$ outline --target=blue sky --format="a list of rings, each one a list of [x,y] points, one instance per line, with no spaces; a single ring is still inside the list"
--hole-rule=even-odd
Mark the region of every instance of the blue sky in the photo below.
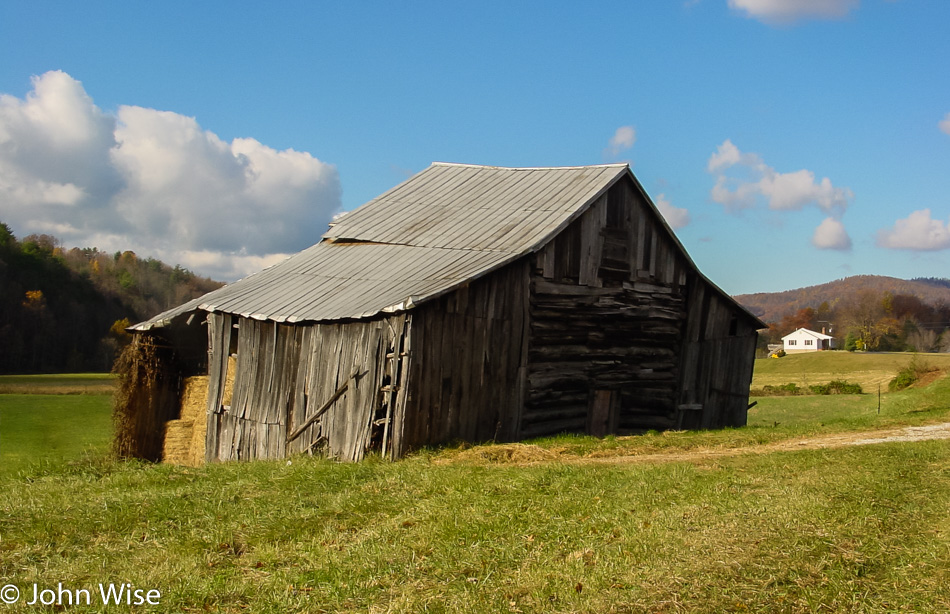
[[[240,277],[316,242],[333,213],[357,207],[435,161],[515,166],[561,166],[627,161],[704,273],[730,293],[786,290],[857,274],[949,277],[950,268],[950,3],[940,0],[660,0],[635,2],[447,3],[443,2],[279,3],[224,2],[4,3],[0,9],[0,218],[21,238],[37,231],[55,235],[66,245],[135,250],[223,280]]]

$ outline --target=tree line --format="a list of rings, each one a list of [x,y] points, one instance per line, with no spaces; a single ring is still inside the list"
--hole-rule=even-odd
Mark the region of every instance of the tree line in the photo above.
[[[32,234],[19,241],[7,225],[0,221],[0,373],[109,371],[117,350],[127,339],[125,327],[217,288],[223,284],[197,275],[179,266],[170,266],[153,258],[141,259],[132,251],[109,253],[93,248],[64,248],[56,236]]]
[[[800,327],[832,335],[839,349],[870,351],[950,352],[950,306],[945,302],[929,303],[916,296],[869,289],[863,289],[830,301],[823,301],[817,308],[807,307],[786,315],[780,321],[770,323],[767,331],[760,336],[760,347],[781,343],[781,338]],[[948,280],[925,280],[929,283],[944,282]]]

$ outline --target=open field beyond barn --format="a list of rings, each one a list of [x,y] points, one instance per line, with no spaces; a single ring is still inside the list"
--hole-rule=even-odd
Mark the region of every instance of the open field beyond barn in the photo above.
[[[876,393],[879,384],[886,392],[888,382],[913,361],[939,369],[945,372],[950,371],[950,354],[874,353],[833,351],[823,352],[791,354],[779,359],[762,358],[756,360],[752,387],[757,388],[767,385],[777,385],[794,383],[801,387],[838,380],[845,380],[861,385],[865,393]]]
[[[111,407],[111,391],[114,386],[110,376],[97,374],[58,376],[0,376],[0,422],[0,476],[10,476],[30,467],[44,466],[57,467],[67,462],[75,461],[85,454],[104,455],[109,450],[112,434]],[[10,390],[19,391],[11,395]]]
[[[523,444],[466,446],[423,451],[395,464],[372,458],[354,465],[301,456],[288,461],[216,464],[195,469],[108,460],[106,442],[66,462],[51,460],[0,475],[0,578],[31,599],[33,587],[95,588],[91,605],[65,607],[71,611],[102,611],[97,584],[125,583],[162,592],[156,611],[267,612],[489,612],[925,612],[950,610],[950,516],[950,442],[941,440],[844,445],[857,439],[950,420],[950,377],[883,397],[879,414],[876,395],[762,398],[750,414],[748,427],[714,432],[651,433],[640,437],[555,437]],[[53,410],[37,396],[0,395],[3,452],[18,444],[7,428],[19,413],[45,414]],[[109,439],[108,398],[79,424],[50,419],[75,433],[95,430]],[[27,611],[21,602],[6,611]]]
[[[62,395],[73,394],[96,395],[111,395],[116,385],[116,378],[113,374],[101,373],[81,373],[77,374],[6,375],[0,375],[0,395],[7,394],[21,394],[38,395],[51,394]]]

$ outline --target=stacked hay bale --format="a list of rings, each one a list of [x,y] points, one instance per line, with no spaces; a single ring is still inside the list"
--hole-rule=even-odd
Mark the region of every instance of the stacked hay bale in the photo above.
[[[162,458],[163,462],[189,466],[201,466],[205,460],[205,437],[207,428],[206,411],[206,404],[208,385],[208,375],[184,378],[182,389],[179,418],[166,423]]]

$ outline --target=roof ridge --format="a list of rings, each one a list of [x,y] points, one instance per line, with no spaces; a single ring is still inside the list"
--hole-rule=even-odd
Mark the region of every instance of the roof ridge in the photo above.
[[[430,166],[464,167],[471,168],[480,168],[502,170],[522,171],[539,170],[563,170],[580,169],[603,168],[620,168],[629,167],[629,163],[612,163],[588,165],[560,166],[517,167],[508,167],[493,165],[489,165],[461,163],[433,161]]]

